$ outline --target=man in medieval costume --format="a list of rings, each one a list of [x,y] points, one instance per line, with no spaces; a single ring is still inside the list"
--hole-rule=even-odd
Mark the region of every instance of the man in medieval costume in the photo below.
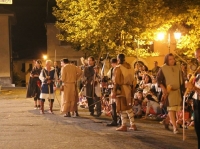
[[[179,111],[181,110],[182,102],[182,86],[184,82],[183,79],[182,72],[180,68],[180,65],[176,64],[176,62],[173,54],[171,53],[170,53],[165,56],[164,64],[160,69],[158,72],[157,77],[157,81],[159,86],[161,87],[163,95],[162,100],[164,105],[165,104],[167,107],[168,115],[173,127],[173,133],[177,135],[178,131],[176,123],[176,117],[177,111]],[[166,123],[167,121],[163,122]]]
[[[49,101],[49,110],[48,112],[52,114],[53,114],[53,109],[52,111],[53,107],[54,97],[55,81],[58,79],[57,74],[55,70],[52,66],[52,61],[50,60],[46,60],[46,67],[43,69],[42,70],[40,74],[39,78],[42,82],[40,98],[41,102],[40,113],[43,114],[44,114],[44,105],[45,99],[48,99]]]
[[[69,63],[68,59],[66,58],[64,58],[60,60],[61,70],[59,76],[58,83],[57,84],[57,88],[60,88],[61,104],[60,107],[61,105],[60,109],[61,107],[60,111],[62,114],[65,108],[65,105],[66,101],[64,97],[64,85],[62,85],[61,76],[62,70],[64,66],[68,63]]]
[[[118,125],[117,120],[117,119],[116,104],[115,99],[112,98],[111,101],[111,110],[112,122],[106,125],[109,126],[117,126]],[[112,81],[113,77],[113,73],[114,69],[117,65],[117,59],[116,58],[112,58],[110,61],[111,65],[111,69],[108,71],[107,75],[110,80],[111,78],[111,88],[112,90],[113,82]]]
[[[62,84],[64,87],[64,92],[63,97],[64,103],[63,101],[61,106],[62,110],[61,113],[66,113],[65,116],[66,117],[71,117],[71,116],[70,112],[74,112],[75,115],[73,116],[78,116],[77,108],[78,98],[77,83],[77,79],[81,76],[82,72],[81,69],[80,69],[73,64],[70,64],[68,60],[68,59],[64,62],[66,63],[63,67],[61,71],[61,76]]]
[[[98,81],[98,67],[95,67],[95,61],[94,57],[90,56],[89,58],[88,56],[88,66],[85,67],[84,72],[85,83],[86,91],[86,96],[88,104],[89,110],[91,116],[94,116],[94,108],[96,104],[97,115],[99,117],[101,114],[101,110],[100,93],[99,95],[100,89]]]
[[[121,116],[122,123],[121,127],[120,127],[115,130],[120,131],[127,131],[127,116],[128,116],[130,121],[130,125],[129,129],[132,130],[137,130],[137,128],[135,124],[134,123],[134,115],[132,109],[132,101],[131,92],[133,87],[134,81],[134,71],[129,63],[125,62],[125,56],[124,54],[120,54],[117,56],[118,64],[114,70],[113,81],[114,85],[111,97],[116,99],[117,112],[120,112]]]

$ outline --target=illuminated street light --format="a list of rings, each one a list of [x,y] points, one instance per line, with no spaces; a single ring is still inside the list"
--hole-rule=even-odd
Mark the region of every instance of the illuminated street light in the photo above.
[[[174,36],[176,40],[179,40],[181,38],[181,34],[177,29],[174,33]]]
[[[43,55],[43,59],[46,60],[47,59],[47,55]]]
[[[163,32],[159,32],[157,35],[157,40],[162,41],[164,38],[165,37],[165,33]]]
[[[177,29],[174,33],[174,37],[176,41],[180,39],[181,38],[181,34]],[[163,32],[159,32],[157,35],[157,40],[161,40],[160,41],[164,39],[165,37],[165,33]],[[168,45],[169,52],[170,54],[170,49],[171,39],[171,35],[169,32],[167,41]]]

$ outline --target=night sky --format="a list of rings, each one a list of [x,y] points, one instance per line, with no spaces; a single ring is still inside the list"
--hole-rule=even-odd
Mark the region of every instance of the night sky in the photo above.
[[[54,0],[13,0],[13,4],[11,5],[6,5],[0,4],[0,7],[2,7],[14,13],[16,18],[16,22],[12,27],[12,44],[13,48],[12,48],[14,53],[15,53],[13,56],[15,59],[17,54],[19,59],[24,58],[41,58],[42,54],[44,54],[47,52],[47,48],[46,31],[45,24],[48,22],[52,22],[52,4],[55,5],[55,4]],[[49,6],[48,10],[47,6]],[[55,17],[54,20],[55,22]]]

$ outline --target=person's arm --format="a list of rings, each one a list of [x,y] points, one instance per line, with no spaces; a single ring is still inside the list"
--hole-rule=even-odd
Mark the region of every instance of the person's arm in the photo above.
[[[42,82],[46,81],[45,80],[45,78],[43,74],[44,69],[42,69],[40,75],[39,74],[39,78],[41,81]]]
[[[161,89],[163,94],[163,97],[165,100],[168,94],[167,92],[166,83],[164,75],[162,71],[162,69],[159,69],[158,73],[157,74],[157,79],[158,87],[159,85]]]
[[[64,71],[65,73],[65,66],[63,66],[61,70],[61,79],[62,83],[64,83],[66,80],[65,75]],[[64,85],[65,84],[63,84],[63,85]]]
[[[78,67],[76,67],[77,77],[78,80],[79,78],[82,74],[83,73],[81,69]]]

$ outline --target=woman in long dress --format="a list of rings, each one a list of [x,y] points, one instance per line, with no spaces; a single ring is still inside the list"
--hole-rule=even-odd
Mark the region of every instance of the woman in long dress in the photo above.
[[[36,109],[38,108],[39,110],[40,106],[40,97],[39,99],[40,94],[41,80],[40,82],[39,76],[41,72],[42,68],[42,62],[40,60],[36,60],[35,65],[31,71],[30,73],[30,77],[28,86],[27,93],[26,97],[29,98],[34,98],[34,104],[35,104],[34,108]]]

